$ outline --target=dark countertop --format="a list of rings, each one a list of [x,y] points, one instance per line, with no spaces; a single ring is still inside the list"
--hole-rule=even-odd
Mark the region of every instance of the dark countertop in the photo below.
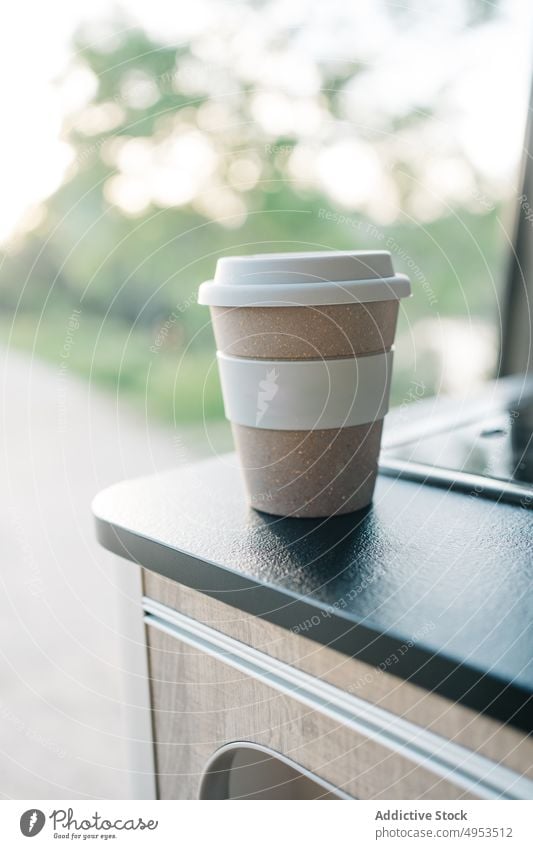
[[[281,519],[253,511],[247,505],[234,455],[227,455],[160,474],[117,484],[99,494],[93,503],[98,537],[104,547],[143,566],[222,601],[371,664],[386,664],[389,672],[524,730],[533,730],[533,599],[532,512],[470,495],[379,476],[373,507],[366,512],[325,520]]]

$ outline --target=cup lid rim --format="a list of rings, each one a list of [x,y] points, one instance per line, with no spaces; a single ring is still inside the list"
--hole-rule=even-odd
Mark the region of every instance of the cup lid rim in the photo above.
[[[321,251],[266,254],[223,257],[218,260],[214,279],[204,282],[199,288],[198,303],[210,306],[272,306],[322,305],[393,300],[411,296],[410,280],[404,274],[395,274],[390,251]]]
[[[198,303],[213,306],[295,306],[391,300],[407,297],[411,294],[409,279],[404,275],[394,273],[390,251],[327,251],[270,253],[223,257],[218,260],[214,278],[203,283],[199,288]]]

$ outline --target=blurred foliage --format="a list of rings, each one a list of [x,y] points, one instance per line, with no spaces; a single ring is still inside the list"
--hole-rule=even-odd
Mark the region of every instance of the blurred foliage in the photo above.
[[[75,72],[88,68],[96,88],[91,101],[68,119],[64,134],[75,154],[65,183],[48,202],[42,222],[5,255],[0,271],[0,329],[4,337],[58,363],[72,308],[82,311],[70,358],[72,369],[145,405],[154,416],[181,421],[220,416],[222,410],[213,362],[214,347],[205,310],[194,303],[198,284],[212,274],[217,257],[225,253],[331,248],[348,249],[392,248],[395,266],[411,276],[416,296],[408,304],[409,323],[429,315],[463,315],[469,312],[491,320],[497,298],[489,279],[489,267],[497,278],[501,263],[497,209],[491,204],[458,206],[421,226],[405,215],[385,224],[376,224],[369,213],[333,202],[316,180],[294,179],[294,153],[303,140],[298,130],[268,131],[257,119],[257,82],[231,65],[231,49],[223,60],[219,53],[227,33],[210,34],[220,41],[209,64],[192,43],[176,46],[157,44],[143,31],[120,24],[110,39],[93,43],[82,31],[77,38]],[[412,161],[403,159],[387,140],[402,132],[412,133],[432,119],[432,104],[422,103],[402,116],[391,116],[387,133],[346,119],[345,96],[362,68],[357,63],[325,62],[319,65],[320,81],[317,91],[306,96],[304,107],[321,114],[318,130],[305,132],[305,146],[316,149],[338,136],[363,138],[375,146],[397,188],[400,210],[405,207],[415,184]],[[179,200],[181,184],[187,180],[187,161],[172,171],[174,144],[201,147],[207,139],[209,170],[187,200]],[[145,202],[134,196],[129,208],[117,200],[129,176],[143,190],[143,160],[156,188]],[[267,46],[273,64],[284,55],[294,32]],[[400,399],[403,383],[399,373],[395,393]],[[473,26],[480,6],[472,4]],[[157,171],[157,161],[167,165]]]

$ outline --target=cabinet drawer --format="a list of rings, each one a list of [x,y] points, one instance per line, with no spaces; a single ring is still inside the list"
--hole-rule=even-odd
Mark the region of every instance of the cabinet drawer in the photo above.
[[[327,646],[317,644],[306,637],[303,628],[297,634],[170,580],[144,570],[144,589],[151,602],[159,603],[165,609],[179,611],[189,618],[283,663],[355,696],[440,737],[444,738],[483,757],[485,761],[494,762],[529,779],[529,798],[533,797],[533,739],[526,733],[436,694],[354,658],[349,657]]]
[[[185,616],[147,600],[146,624],[149,654],[157,774],[160,798],[196,798],[204,769],[218,749],[236,741],[246,741],[273,750],[334,787],[355,798],[378,799],[468,799],[519,795],[529,791],[524,778],[425,730],[383,711]]]

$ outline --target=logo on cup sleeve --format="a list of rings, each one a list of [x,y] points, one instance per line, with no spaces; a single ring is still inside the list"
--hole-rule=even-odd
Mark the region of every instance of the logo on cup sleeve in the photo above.
[[[276,395],[279,389],[277,382],[279,374],[274,367],[266,373],[265,379],[260,381],[257,396],[256,421],[256,426],[258,426],[268,409],[271,402]]]
[[[20,819],[20,829],[23,835],[27,837],[33,837],[40,833],[44,826],[46,818],[44,813],[38,809],[29,809],[23,813]]]

